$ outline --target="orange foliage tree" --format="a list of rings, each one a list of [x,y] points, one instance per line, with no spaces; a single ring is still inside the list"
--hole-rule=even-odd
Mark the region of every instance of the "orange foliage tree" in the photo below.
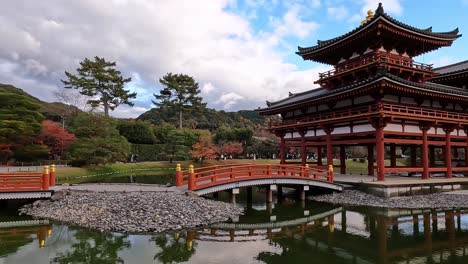
[[[59,124],[48,120],[42,121],[42,129],[41,133],[39,137],[43,144],[49,147],[53,156],[63,156],[63,152],[67,150],[72,142],[76,139],[75,135],[67,131],[63,128]]]
[[[192,158],[195,160],[199,160],[202,164],[205,159],[212,159],[216,158],[217,154],[216,153],[216,147],[212,142],[211,136],[208,132],[207,134],[201,134],[199,138],[199,141],[192,146]]]
[[[238,142],[234,142],[230,141],[232,142],[226,142],[221,145],[219,149],[219,152],[224,155],[237,155],[242,154],[243,150],[243,148],[242,143]]]

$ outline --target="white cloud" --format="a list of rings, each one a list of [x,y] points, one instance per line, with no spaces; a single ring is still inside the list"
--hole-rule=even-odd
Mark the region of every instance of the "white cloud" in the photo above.
[[[211,92],[216,89],[215,88],[214,86],[211,82],[207,82],[209,83],[206,83],[202,86],[201,91],[202,94],[207,94],[211,93]]]
[[[74,71],[85,57],[100,56],[115,62],[125,77],[132,77],[133,81],[126,88],[139,93],[135,108],[120,107],[112,114],[118,116],[137,116],[142,110],[150,107],[152,96],[160,87],[158,79],[168,72],[189,74],[202,84],[205,92],[203,96],[210,108],[251,109],[264,105],[265,100],[277,100],[287,95],[288,90],[297,91],[311,89],[319,68],[306,71],[298,70],[296,65],[287,62],[278,47],[288,45],[284,39],[288,37],[308,38],[317,30],[318,24],[300,17],[301,9],[292,5],[281,18],[273,20],[273,31],[256,34],[248,20],[227,10],[228,5],[234,5],[233,0],[209,1],[151,1],[141,0],[63,1],[59,0],[39,1],[18,0],[2,3],[2,15],[0,19],[0,34],[3,40],[0,45],[0,81],[20,87],[44,100],[55,100],[53,93],[58,87],[62,87],[60,80],[64,78],[64,71]],[[314,5],[320,1],[311,1]]]
[[[342,6],[332,7],[328,7],[327,10],[327,14],[333,18],[337,20],[343,20],[347,18],[348,16],[348,9],[341,5]]]
[[[238,101],[242,99],[244,99],[244,97],[240,95],[233,92],[229,92],[231,93],[223,94],[221,96],[217,102],[218,103],[224,105],[223,109],[228,109]]]

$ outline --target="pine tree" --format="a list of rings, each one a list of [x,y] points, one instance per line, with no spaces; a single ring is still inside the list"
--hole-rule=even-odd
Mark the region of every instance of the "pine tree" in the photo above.
[[[184,111],[197,110],[206,106],[206,103],[202,102],[203,98],[199,96],[200,90],[197,82],[190,76],[183,74],[176,74],[168,73],[160,79],[160,83],[164,86],[159,95],[154,94],[156,101],[152,101],[156,106],[173,108],[179,115],[179,128],[182,129],[183,113]]]
[[[86,58],[84,61],[80,62],[80,68],[77,69],[77,76],[66,71],[65,73],[69,80],[61,80],[67,89],[80,89],[81,94],[92,97],[88,102],[93,108],[103,105],[105,116],[109,116],[109,109],[113,110],[121,104],[126,104],[133,107],[133,103],[129,100],[136,98],[136,94],[124,89],[125,83],[130,82],[132,78],[126,78],[122,77],[121,72],[115,69],[116,65],[116,62],[110,62],[102,58],[96,56],[93,61]]]

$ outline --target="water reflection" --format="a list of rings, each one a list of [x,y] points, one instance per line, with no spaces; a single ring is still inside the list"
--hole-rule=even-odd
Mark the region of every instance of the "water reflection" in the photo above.
[[[308,202],[303,203],[286,200],[268,205],[259,198],[252,201],[240,201],[247,207],[245,215],[229,223],[222,223],[199,229],[173,233],[149,235],[128,235],[101,233],[85,229],[52,224],[45,222],[30,222],[25,218],[13,219],[0,217],[0,263],[212,263],[389,263],[468,263],[468,210],[391,210],[334,206],[322,203]]]

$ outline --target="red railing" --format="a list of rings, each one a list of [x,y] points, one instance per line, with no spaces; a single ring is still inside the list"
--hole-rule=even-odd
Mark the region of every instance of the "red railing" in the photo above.
[[[320,169],[307,166],[271,164],[236,164],[234,165],[219,165],[194,169],[192,164],[189,170],[182,171],[179,164],[176,169],[176,186],[188,185],[188,190],[195,190],[222,184],[247,180],[271,178],[286,178],[303,179],[321,181],[333,183],[333,168],[331,165],[328,170]]]
[[[56,179],[55,165],[52,165],[49,172],[49,166],[45,166],[43,172],[0,172],[0,192],[32,191],[48,190],[50,186],[55,186],[55,177]]]
[[[271,122],[269,127],[277,127],[295,125],[304,123],[307,124],[318,121],[350,118],[359,116],[360,117],[372,115],[380,113],[385,113],[390,115],[401,114],[408,117],[413,116],[420,118],[423,117],[440,120],[442,118],[446,121],[464,121],[468,122],[468,114],[456,112],[452,112],[441,110],[431,109],[401,105],[397,105],[385,103],[379,105],[377,104],[361,107],[352,108],[344,110],[331,112],[319,113],[320,114],[311,113],[314,115],[303,118],[289,119],[281,121]]]
[[[376,63],[382,63],[401,66],[418,70],[427,71],[432,71],[432,65],[416,62],[412,61],[411,59],[395,55],[391,55],[386,53],[372,53],[370,54],[361,56],[355,60],[351,60],[345,63],[337,65],[334,69],[319,74],[319,78],[321,79],[330,77],[336,74],[364,66]]]
[[[348,118],[354,116],[362,116],[368,114],[376,113],[378,109],[378,105],[370,105],[366,106],[354,108],[350,108],[345,110],[329,112],[321,113],[315,114],[317,113],[312,113],[312,115],[305,118],[291,119],[281,121],[271,122],[269,127],[283,126],[287,125],[291,125],[303,123],[307,123],[317,121],[332,119]]]

